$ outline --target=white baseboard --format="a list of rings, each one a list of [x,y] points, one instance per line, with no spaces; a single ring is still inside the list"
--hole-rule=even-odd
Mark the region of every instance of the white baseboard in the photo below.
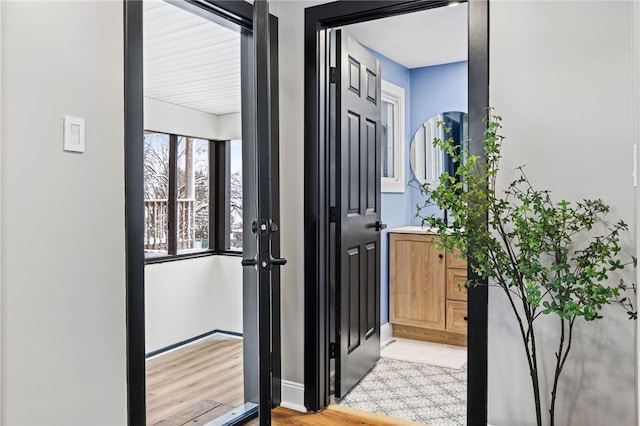
[[[380,329],[380,340],[381,348],[389,344],[392,338],[392,327],[390,323],[389,322],[384,324],[383,324]]]
[[[300,383],[285,380],[281,380],[281,406],[290,409],[301,412],[308,412],[304,405],[304,385]]]

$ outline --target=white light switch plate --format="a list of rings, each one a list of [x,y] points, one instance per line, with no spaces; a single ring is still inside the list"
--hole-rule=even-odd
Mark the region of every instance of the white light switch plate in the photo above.
[[[85,121],[83,118],[68,116],[64,116],[64,150],[67,151],[83,153],[85,148]]]

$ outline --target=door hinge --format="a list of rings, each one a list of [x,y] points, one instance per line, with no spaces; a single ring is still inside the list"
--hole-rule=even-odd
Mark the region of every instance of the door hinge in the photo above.
[[[329,358],[331,359],[335,359],[336,357],[337,346],[335,342],[330,342],[329,347]]]
[[[337,81],[337,71],[335,67],[330,67],[329,70],[329,83],[336,83]]]
[[[336,207],[329,207],[329,222],[331,223],[335,223],[337,219],[336,216]]]

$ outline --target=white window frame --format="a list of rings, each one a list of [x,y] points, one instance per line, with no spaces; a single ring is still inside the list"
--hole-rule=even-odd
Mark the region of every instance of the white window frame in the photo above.
[[[394,162],[394,177],[381,177],[381,192],[386,193],[404,193],[406,188],[405,177],[405,89],[383,79],[381,83],[382,93],[382,101],[390,103],[394,106],[394,127],[393,140]]]

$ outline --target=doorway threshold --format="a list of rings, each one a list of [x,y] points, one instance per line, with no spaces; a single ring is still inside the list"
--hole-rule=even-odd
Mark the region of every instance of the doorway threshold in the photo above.
[[[244,421],[257,415],[259,411],[259,406],[254,403],[246,403],[234,409],[210,422],[205,424],[205,426],[229,426],[238,425],[244,423]]]

